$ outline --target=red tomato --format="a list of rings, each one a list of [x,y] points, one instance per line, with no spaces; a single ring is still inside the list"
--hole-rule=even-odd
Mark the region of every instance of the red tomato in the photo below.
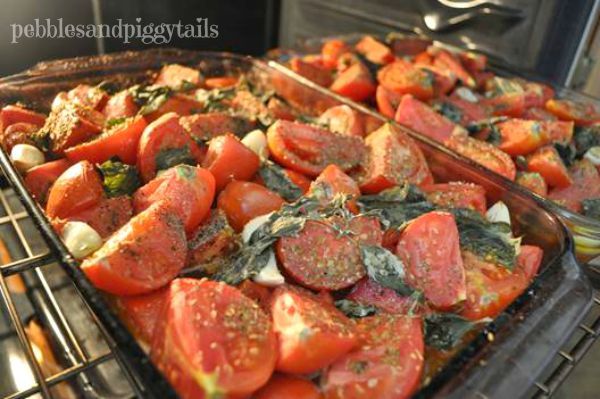
[[[266,385],[254,394],[254,399],[321,399],[322,395],[315,384],[306,379],[285,375],[277,374],[272,377]]]
[[[44,129],[49,131],[52,144],[52,151],[57,154],[63,154],[64,150],[75,145],[85,142],[94,137],[102,131],[105,121],[104,115],[97,111],[70,103],[66,103],[55,111],[51,112],[45,124]]]
[[[550,99],[545,103],[546,110],[553,114],[561,120],[572,121],[577,125],[584,126],[600,122],[600,114],[592,104],[588,104],[580,103],[568,100]]]
[[[397,248],[396,253],[404,262],[407,267],[407,281],[415,287],[423,291],[426,299],[434,307],[445,310],[450,309],[466,299],[465,272],[460,251],[458,230],[453,215],[445,212],[433,211],[420,216],[413,220],[402,233]]]
[[[136,338],[140,340],[146,345],[150,345],[153,337],[155,328],[161,321],[161,316],[168,289],[165,287],[147,294],[131,296],[120,296],[115,299],[115,303],[119,315],[121,319]]]
[[[304,374],[315,372],[327,366],[352,349],[358,344],[358,339],[351,321],[332,305],[325,302],[309,292],[290,286],[279,286],[273,293],[271,303],[271,312],[273,323],[273,328],[278,337],[278,357],[276,369],[282,372]]]
[[[380,113],[388,118],[393,119],[399,104],[403,96],[388,89],[381,85],[378,85],[376,92],[376,100],[377,106],[379,113]]]
[[[109,293],[117,295],[133,295],[146,293],[164,286],[176,277],[185,264],[187,244],[182,222],[165,203],[159,202],[136,216],[109,238],[102,247],[81,263],[81,268],[91,282],[98,288]]]
[[[465,85],[471,88],[475,88],[476,84],[475,80],[467,70],[463,66],[456,56],[445,50],[437,48],[434,57],[434,65],[442,69],[448,70],[455,74],[458,79]]]
[[[139,109],[135,102],[131,93],[129,90],[124,90],[113,95],[107,102],[102,111],[108,122],[112,119],[125,118],[133,117],[137,114]]]
[[[85,160],[95,163],[101,163],[115,156],[125,163],[135,165],[136,163],[138,146],[142,133],[147,126],[145,119],[141,116],[137,116],[122,123],[114,127],[107,132],[90,141],[71,147],[65,150],[65,154],[66,158],[73,162]]]
[[[532,154],[527,159],[527,166],[529,171],[534,172],[538,172],[544,179],[549,186],[562,188],[570,186],[572,184],[572,180],[566,167],[556,149],[552,146],[547,146],[539,149]]]
[[[216,137],[210,141],[207,153],[202,165],[214,175],[216,183],[216,190],[220,191],[232,180],[250,180],[255,174],[260,166],[260,159],[255,153],[244,145],[233,135],[229,134]]]
[[[401,95],[410,94],[421,100],[426,101],[433,97],[433,86],[434,80],[431,72],[425,71],[421,68],[417,68],[407,61],[399,59],[387,65],[379,70],[377,74],[377,79],[379,83],[387,89],[397,94]]]
[[[499,123],[496,126],[501,136],[500,149],[512,156],[525,155],[548,143],[550,139],[545,125],[538,121],[518,119],[510,119]]]
[[[293,58],[290,62],[290,67],[293,71],[302,76],[310,80],[321,86],[328,87],[332,83],[333,79],[331,71],[325,68],[317,66],[313,63],[306,62],[300,58]]]
[[[338,75],[330,87],[332,91],[355,101],[366,101],[375,94],[376,86],[370,72],[366,66],[360,62],[356,62]]]
[[[570,121],[544,121],[540,122],[546,131],[548,136],[552,142],[558,142],[563,144],[567,144],[571,142],[574,132],[574,123]]]
[[[360,190],[356,182],[351,177],[346,174],[336,165],[330,165],[323,170],[323,171],[315,180],[311,186],[310,192],[315,192],[320,187],[325,189],[318,193],[321,200],[326,203],[332,200],[336,194],[345,194],[357,199],[360,195]],[[347,205],[350,210],[355,213],[358,213],[358,208],[355,200],[350,200]]]
[[[209,89],[218,89],[231,87],[236,85],[239,80],[239,76],[222,76],[218,77],[205,78],[204,85]]]
[[[173,112],[180,116],[191,115],[200,112],[203,108],[203,104],[194,99],[193,97],[179,93],[175,93],[168,98],[157,110],[147,114],[145,117],[150,123],[161,116]]]
[[[97,87],[84,84],[81,84],[70,90],[67,94],[67,98],[74,103],[97,110],[101,110],[108,101],[108,96],[106,92]]]
[[[238,181],[234,180],[227,184],[219,196],[217,204],[218,208],[224,211],[230,224],[237,232],[241,232],[248,222],[256,217],[278,210],[285,202],[278,194],[258,184],[250,182]]]
[[[536,172],[518,172],[515,182],[541,196],[545,197],[548,193],[548,188],[543,176]]]
[[[309,179],[302,174],[289,169],[284,169],[284,172],[291,181],[295,184],[302,190],[303,194],[305,194],[309,191],[311,183],[310,179]]]
[[[40,129],[37,125],[22,122],[18,122],[11,125],[4,130],[4,132],[0,132],[0,139],[3,146],[9,154],[15,145],[20,144],[25,144],[36,145],[32,139],[33,135]]]
[[[485,119],[489,117],[489,113],[486,107],[485,107],[479,102],[471,102],[464,99],[454,92],[452,95],[445,100],[456,108],[460,111],[462,117],[460,123],[461,125],[465,126],[471,123],[479,121]]]
[[[370,279],[366,276],[356,284],[348,295],[347,299],[366,305],[372,305],[386,312],[394,314],[407,314],[412,305],[414,300],[409,297],[405,297],[401,296],[391,289],[385,287]]]
[[[274,119],[295,120],[296,118],[296,113],[293,107],[287,103],[277,97],[271,97],[267,103],[267,109],[269,113]]]
[[[462,208],[466,208],[474,210],[485,216],[487,210],[486,195],[485,189],[481,186],[476,184],[461,182],[450,182],[452,183],[435,184],[421,187],[422,191],[426,194],[428,200],[433,203],[441,207]]]
[[[516,176],[516,167],[509,155],[503,152],[491,144],[463,135],[454,135],[444,143],[448,148],[473,161],[480,164],[498,174],[505,177],[510,180],[514,180]]]
[[[186,116],[180,118],[180,123],[189,134],[197,140],[206,141],[223,134],[230,133],[240,136],[250,131],[254,128],[254,124],[250,121],[244,118],[234,116],[223,113],[218,113],[214,113],[198,114]]]
[[[5,105],[0,111],[0,130],[5,129],[13,124],[21,122],[35,125],[39,127],[43,126],[46,120],[46,116],[42,114],[32,111],[16,105]]]
[[[546,121],[555,121],[558,119],[554,115],[543,108],[534,107],[532,108],[527,108],[522,114],[522,118],[531,120]]]
[[[341,40],[337,39],[333,39],[325,42],[322,47],[321,54],[324,66],[328,68],[332,69],[336,68],[340,56],[348,51],[348,46]]]
[[[343,171],[347,171],[359,165],[365,153],[366,148],[362,139],[358,137],[341,135],[316,127],[295,122],[279,120],[269,127],[267,134],[268,145],[272,158],[282,165],[298,172],[311,176],[317,176],[330,164],[337,164]]]
[[[162,315],[162,322],[156,330],[151,351],[151,357],[158,368],[167,378],[182,399],[247,397],[266,383],[272,374],[277,357],[276,347],[277,343],[268,315],[253,301],[245,296],[236,288],[214,281],[183,278],[176,280],[170,285]]]
[[[584,159],[575,163],[569,170],[573,184],[565,188],[555,188],[549,191],[549,198],[558,203],[575,212],[581,212],[581,201],[585,199],[597,198],[600,197],[600,175],[597,169],[590,161]]]
[[[353,136],[363,137],[365,133],[364,122],[360,113],[345,105],[339,105],[328,109],[319,117],[318,122],[332,132]]]
[[[411,396],[419,386],[424,364],[424,343],[421,318],[412,316],[402,316],[380,314],[357,320],[357,327],[363,339],[363,343],[361,347],[347,354],[333,364],[326,372],[323,378],[323,388],[326,399],[358,399],[365,398],[392,399],[407,398]]]
[[[103,238],[107,238],[129,221],[133,214],[133,209],[131,199],[125,195],[113,198],[102,198],[97,204],[82,211],[69,216],[67,220],[73,220],[85,222],[93,228]]]
[[[394,61],[394,56],[390,48],[385,44],[377,40],[371,36],[366,35],[355,46],[356,51],[364,56],[368,60],[373,63],[378,64],[387,64]]]
[[[41,205],[45,205],[47,197],[51,187],[61,174],[68,169],[71,164],[65,159],[59,159],[59,160],[47,162],[43,164],[30,169],[27,173],[24,179],[25,187]]]
[[[293,236],[283,237],[278,240],[275,247],[277,258],[283,270],[299,284],[315,290],[336,290],[348,287],[354,284],[366,274],[358,244],[380,245],[383,235],[378,220],[373,217],[357,217],[346,223],[334,218],[324,221],[307,221],[301,231]],[[339,229],[350,231],[350,235],[340,236]]]
[[[178,165],[169,169],[140,188],[135,194],[133,200],[134,210],[138,213],[146,209],[156,202],[163,202],[168,205],[173,212],[177,214],[184,223],[186,233],[191,233],[208,216],[215,194],[215,180],[213,176],[208,170],[198,167],[194,167],[187,165]]]
[[[434,111],[433,109],[410,95],[404,95],[398,107],[394,118],[397,122],[410,128],[411,129],[432,139],[443,143],[451,137],[458,127],[458,126],[448,119]]]
[[[71,166],[62,173],[55,181],[48,195],[46,210],[46,214],[50,219],[59,218],[65,218],[98,204],[104,195],[101,177],[92,164],[87,161],[81,161]]]
[[[472,320],[476,320],[486,317],[495,317],[514,301],[527,287],[540,266],[542,258],[542,250],[537,247],[522,246],[522,253],[517,260],[517,264],[512,272],[504,267],[489,263],[469,252],[463,252],[463,256],[465,268],[467,285],[467,298],[461,313],[463,317]]]
[[[180,90],[187,84],[196,87],[200,85],[202,80],[199,70],[177,64],[170,64],[162,67],[154,83],[155,85],[162,86],[168,86],[175,90]]]
[[[433,178],[423,155],[418,146],[404,132],[390,124],[385,124],[367,137],[365,141],[370,151],[365,173],[360,180],[360,190],[365,193],[376,193],[406,181],[417,185],[432,184]]]
[[[255,283],[250,280],[244,280],[238,287],[241,292],[247,297],[255,301],[261,308],[267,312],[271,311],[270,310],[271,294],[271,289],[265,286]]]
[[[463,51],[458,54],[458,56],[463,66],[471,73],[476,72],[480,72],[485,70],[487,66],[487,57],[484,55],[479,53],[467,52]]]
[[[156,175],[157,171],[169,168],[180,163],[195,164],[199,163],[202,159],[203,155],[201,150],[180,124],[178,115],[174,113],[168,113],[148,125],[144,130],[140,138],[137,153],[137,165],[142,179],[146,182],[150,181]]]

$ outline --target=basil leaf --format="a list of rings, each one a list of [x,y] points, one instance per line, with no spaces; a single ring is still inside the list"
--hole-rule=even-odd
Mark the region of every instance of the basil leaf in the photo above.
[[[424,336],[426,345],[441,350],[450,350],[460,343],[465,334],[471,330],[477,324],[467,320],[456,314],[450,313],[433,313],[424,317]]]
[[[162,149],[156,156],[156,166],[157,170],[164,170],[177,165],[181,164],[192,165],[196,165],[197,163],[196,159],[192,155],[188,146],[180,148],[170,148]]]
[[[406,275],[405,267],[403,263],[399,258],[383,247],[377,246],[363,245],[360,247],[362,260],[368,275],[371,279],[383,286],[392,289],[401,295],[408,296],[412,294],[415,290],[408,285],[405,281]]]
[[[159,109],[173,93],[172,89],[166,86],[153,87],[145,86],[135,86],[130,89],[133,97],[133,100],[140,108],[139,114],[146,115]]]
[[[576,158],[576,154],[577,152],[574,144],[570,142],[568,143],[554,142],[553,145],[557,151],[560,157],[564,164],[568,167],[572,165]]]
[[[221,88],[223,89],[203,90],[196,90],[196,99],[203,103],[203,112],[209,112],[222,111],[229,110],[229,105],[225,103],[230,99],[234,97],[237,88],[235,87]]]
[[[110,129],[125,122],[128,119],[125,117],[121,117],[119,118],[115,118],[109,119],[106,123],[106,128],[109,129]]]
[[[302,190],[294,183],[291,180],[280,166],[270,161],[264,161],[258,172],[266,187],[278,194],[287,201],[294,201],[303,195]]]
[[[462,120],[463,114],[462,110],[455,105],[451,103],[445,101],[443,102],[438,102],[433,105],[433,109],[447,118],[456,124],[460,124]]]
[[[579,158],[583,156],[589,149],[596,146],[600,146],[600,125],[593,125],[585,127],[576,126],[574,130],[573,142],[575,146],[576,150],[576,154]]]
[[[124,195],[131,195],[142,185],[136,168],[133,166],[125,164],[115,159],[111,159],[106,161],[100,165],[98,167],[103,177],[103,188],[108,197],[114,197]]]
[[[375,195],[367,195],[361,196],[358,200],[359,205],[366,211],[374,209],[392,207],[403,204],[424,201],[427,199],[422,192],[415,186],[410,184],[405,184],[401,186],[396,186],[392,188],[384,190]]]
[[[101,81],[96,87],[110,95],[112,95],[118,92],[120,88],[119,84],[117,82],[111,81]]]
[[[361,304],[354,301],[345,299],[340,299],[342,300],[335,301],[335,306],[341,311],[348,317],[353,318],[361,318],[372,315],[377,313],[377,308],[374,306]]]

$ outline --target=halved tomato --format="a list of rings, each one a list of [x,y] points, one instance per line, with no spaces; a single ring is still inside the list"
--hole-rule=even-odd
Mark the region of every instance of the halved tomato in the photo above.
[[[433,88],[434,78],[432,73],[421,68],[416,67],[409,62],[401,59],[399,59],[387,65],[379,70],[377,74],[377,79],[379,83],[387,89],[397,94],[402,95],[409,94],[423,101],[427,101],[433,97]]]
[[[514,119],[509,119],[499,123],[495,126],[500,133],[501,137],[499,148],[503,151],[513,156],[530,154],[529,153],[548,143],[550,139],[547,131],[544,127],[541,122],[532,120]]]
[[[24,179],[25,187],[41,205],[45,205],[47,197],[51,187],[58,178],[65,171],[68,169],[71,163],[65,159],[59,159],[59,160],[47,162],[43,164],[30,169],[27,173]]]
[[[173,112],[180,116],[184,116],[194,114],[200,112],[203,108],[203,104],[190,96],[179,93],[175,93],[167,98],[167,100],[156,110],[145,115],[145,117],[150,123],[163,115]]]
[[[550,99],[545,103],[546,110],[553,114],[561,120],[572,121],[577,125],[584,126],[600,122],[600,114],[593,104],[589,103],[585,104],[568,100]]]
[[[35,125],[39,127],[44,125],[46,118],[45,114],[38,113],[16,105],[5,105],[0,111],[0,132],[13,124],[21,122]]]
[[[51,112],[42,129],[48,132],[51,140],[51,148],[54,153],[59,154],[63,154],[64,150],[75,145],[88,141],[102,131],[105,121],[104,115],[95,110],[70,103],[66,103],[55,111]]]
[[[394,118],[397,122],[410,128],[418,133],[422,134],[432,139],[443,143],[451,137],[456,130],[461,128],[448,119],[436,112],[430,107],[410,95],[404,95],[398,107]]]
[[[563,188],[570,186],[572,184],[572,180],[566,167],[554,146],[547,146],[539,149],[532,154],[527,159],[527,167],[529,171],[539,173],[544,179],[549,186]]]
[[[67,92],[67,98],[71,101],[79,104],[85,107],[88,107],[99,111],[104,107],[108,100],[108,94],[103,90],[96,86],[92,86],[85,84],[81,84]]]
[[[438,206],[452,208],[465,208],[474,210],[483,215],[487,212],[486,194],[485,189],[481,186],[476,184],[463,182],[451,182],[449,183],[435,184],[421,187],[422,191],[426,194],[428,200]]]

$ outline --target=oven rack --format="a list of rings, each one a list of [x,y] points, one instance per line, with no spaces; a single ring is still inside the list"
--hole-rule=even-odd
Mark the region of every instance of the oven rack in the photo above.
[[[31,385],[0,396],[1,399],[18,399],[31,397],[60,398],[65,391],[58,391],[57,387],[68,382],[71,397],[104,397],[117,398],[144,397],[144,390],[122,361],[112,339],[78,294],[74,285],[56,262],[28,215],[11,189],[2,189],[0,193],[0,238],[6,243],[13,260],[9,263],[0,265],[0,315],[4,315],[9,324],[7,332],[0,335],[0,349],[5,339],[16,339],[29,370]],[[530,393],[534,398],[547,398],[553,395],[590,349],[600,334],[600,292],[595,292],[593,305],[586,317],[564,347],[557,350],[551,366],[538,381],[534,383]],[[23,294],[34,309],[34,317],[41,323],[63,368],[55,373],[44,373],[26,332],[26,324],[31,315],[21,304]],[[11,292],[7,279],[11,276],[20,276],[26,285],[26,294]],[[590,267],[589,271],[600,277],[600,267]],[[81,337],[81,330],[87,330],[88,336]],[[74,320],[74,313],[80,314]]]

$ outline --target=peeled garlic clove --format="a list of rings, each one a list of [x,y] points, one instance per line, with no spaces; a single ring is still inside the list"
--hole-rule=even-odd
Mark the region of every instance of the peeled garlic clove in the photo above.
[[[502,201],[498,201],[498,202],[488,209],[486,213],[486,217],[489,221],[494,223],[501,222],[506,223],[510,225],[511,224],[510,213],[508,208]]]
[[[64,226],[61,233],[63,242],[73,256],[77,259],[82,259],[99,249],[102,245],[103,242],[101,236],[90,226],[86,223],[78,221],[69,221]]]
[[[267,159],[269,155],[266,135],[260,130],[256,129],[246,134],[241,141],[244,145],[250,149],[255,153],[262,159]]]
[[[600,146],[594,146],[587,150],[585,154],[584,153],[584,158],[588,160],[596,166],[600,165]]]
[[[253,281],[258,284],[271,287],[281,285],[285,283],[285,279],[278,269],[276,260],[275,255],[271,248],[269,255],[269,259],[267,265],[261,269],[261,271],[257,275],[253,277]]]
[[[264,215],[258,216],[252,219],[245,224],[241,234],[242,239],[244,243],[248,243],[253,233],[268,220],[272,213],[272,212]]]
[[[11,149],[10,157],[13,163],[19,171],[23,172],[23,173],[36,166],[43,164],[45,161],[45,157],[43,153],[39,149],[34,146],[27,144],[17,144]]]

